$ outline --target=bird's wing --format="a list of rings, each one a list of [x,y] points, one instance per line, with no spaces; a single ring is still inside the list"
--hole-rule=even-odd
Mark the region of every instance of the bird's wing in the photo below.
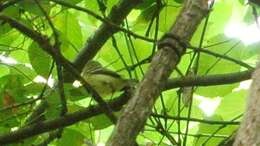
[[[92,74],[100,74],[107,75],[117,78],[121,78],[121,76],[115,72],[110,70],[104,69],[99,69],[91,71]]]

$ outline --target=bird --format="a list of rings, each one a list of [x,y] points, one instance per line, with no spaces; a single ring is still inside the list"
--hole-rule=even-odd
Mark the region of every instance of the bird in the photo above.
[[[81,75],[85,80],[99,95],[103,97],[106,96],[111,96],[116,92],[121,91],[125,88],[134,86],[136,84],[136,80],[129,79],[125,79],[123,78],[117,73],[102,66],[98,61],[92,60],[91,60],[85,65],[82,71]]]

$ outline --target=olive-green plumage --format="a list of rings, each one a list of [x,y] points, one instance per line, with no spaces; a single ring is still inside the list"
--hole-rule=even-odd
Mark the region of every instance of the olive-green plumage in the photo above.
[[[86,81],[103,97],[104,96],[112,95],[114,92],[119,91],[126,87],[127,86],[129,86],[129,80],[126,80],[124,79],[118,74],[117,73],[103,67],[102,66],[99,62],[95,61],[89,61],[85,66],[81,74]]]

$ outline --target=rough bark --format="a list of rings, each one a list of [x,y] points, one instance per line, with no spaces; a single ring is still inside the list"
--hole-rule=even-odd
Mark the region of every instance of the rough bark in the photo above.
[[[247,101],[248,101],[246,111],[244,115],[244,118],[239,129],[234,143],[233,146],[260,146],[260,97],[260,66],[258,63],[258,66],[254,72],[252,76],[252,80],[253,80],[251,85],[249,95]]]
[[[254,70],[253,69],[251,70],[244,71],[242,72],[238,72],[225,74],[221,74],[202,76],[195,76],[191,77],[177,78],[169,79],[164,86],[164,90],[167,90],[179,87],[201,86],[212,86],[230,84],[235,83],[250,79],[251,77],[251,75]]]
[[[180,40],[184,42],[189,42],[194,32],[201,21],[208,11],[208,5],[207,1],[203,0],[187,0],[184,4],[183,8],[175,23],[168,33],[159,43],[159,49],[153,58],[150,66],[144,77],[143,81],[141,82],[136,90],[134,95],[126,107],[107,143],[108,146],[131,146],[135,145],[135,139],[140,131],[143,127],[148,117],[151,113],[152,108],[163,87],[163,85],[166,81],[169,76],[178,63],[181,57],[185,52],[186,48],[184,48]]]

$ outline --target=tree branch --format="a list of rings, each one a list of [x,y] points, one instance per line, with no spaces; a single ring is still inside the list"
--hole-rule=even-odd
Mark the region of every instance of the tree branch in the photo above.
[[[174,120],[180,120],[189,121],[202,123],[216,125],[220,125],[218,124],[223,125],[223,124],[227,125],[238,125],[241,123],[237,121],[217,121],[211,120],[201,119],[193,118],[181,117],[177,117],[166,115],[168,116],[156,114],[153,113],[153,114],[150,115],[157,118],[164,118]]]
[[[252,67],[246,63],[242,61],[236,59],[228,56],[226,55],[219,54],[215,52],[202,48],[200,48],[189,46],[189,48],[193,50],[198,52],[202,52],[216,57],[222,58],[224,59],[235,63],[248,69],[253,69],[253,67]]]
[[[76,68],[65,58],[60,54],[61,55],[56,55],[56,46],[52,46],[52,44],[50,43],[48,38],[40,33],[31,29],[17,21],[9,17],[4,15],[0,15],[0,20],[2,20],[6,22],[11,26],[19,31],[29,37],[33,40],[45,51],[50,55],[52,56],[55,61],[59,61],[66,70],[70,71],[71,74],[82,83],[82,85],[92,96],[104,109],[103,109],[106,114],[110,119],[113,123],[116,123],[117,118],[113,115],[112,111],[105,101],[102,98],[85,80],[80,74]]]
[[[90,37],[86,43],[85,47],[81,49],[81,50],[75,59],[73,63],[77,68],[80,72],[81,71],[86,63],[93,58],[105,43],[113,34],[119,31],[119,29],[116,29],[111,25],[107,23],[102,23],[100,27],[95,32],[92,37]],[[110,13],[107,18],[108,21],[116,25],[120,25],[133,8],[135,7],[143,1],[141,0],[120,0],[118,4],[113,7]],[[66,81],[70,79],[69,74],[66,74]]]
[[[104,112],[103,107],[101,106],[95,105],[97,106],[91,106],[73,113],[69,113],[61,117],[52,120],[48,120],[43,122],[39,122],[22,128],[18,130],[2,135],[0,135],[0,143],[1,145],[10,143],[14,143],[26,138],[27,138],[46,132],[71,125],[76,123],[82,120],[101,114]],[[125,93],[118,98],[113,100],[109,102],[108,103],[111,107],[113,111],[117,111],[121,109],[122,105],[124,105],[128,100],[130,96],[129,93]]]
[[[59,118],[43,122],[40,124],[41,126],[35,126],[39,123],[23,128],[17,130],[6,134],[0,135],[0,144],[14,143],[14,142],[40,134],[46,132],[71,125],[76,123],[80,121],[103,113],[101,106],[90,106],[90,107],[78,111],[73,113],[70,113],[64,117],[59,117]],[[212,75],[200,77],[179,78],[175,79],[170,79],[165,85],[163,90],[168,90],[173,88],[189,86],[200,86],[219,85],[228,84],[242,81],[250,79],[252,71],[247,71],[243,72],[233,73],[228,74],[216,75]],[[112,101],[108,102],[108,105],[115,111],[119,111],[122,107],[130,99],[131,93],[127,92]],[[37,128],[42,127],[41,130]]]
[[[229,84],[236,83],[242,81],[250,79],[252,74],[253,70],[248,70],[246,71],[233,73],[223,74],[212,75],[202,76],[189,77],[181,78],[169,79],[164,86],[165,91],[166,90],[178,87],[197,86],[211,86]]]
[[[20,1],[22,0],[12,0],[10,1],[6,1],[1,4],[0,5],[0,12],[9,7],[19,2]]]

